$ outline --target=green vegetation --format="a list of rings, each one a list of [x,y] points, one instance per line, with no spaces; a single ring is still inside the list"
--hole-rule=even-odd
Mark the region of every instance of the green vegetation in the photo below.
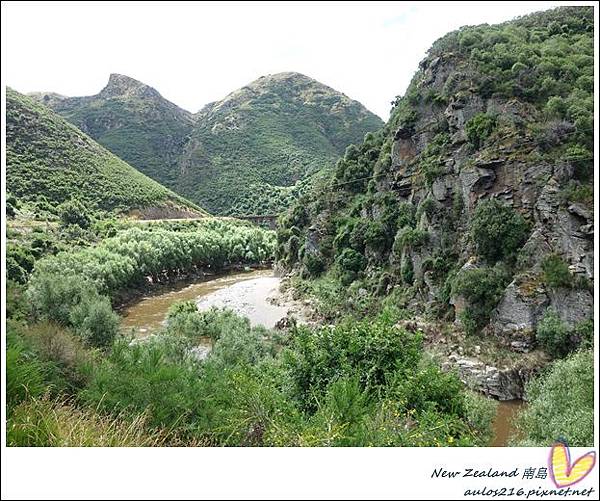
[[[527,399],[529,404],[525,411],[518,417],[518,428],[524,437],[515,444],[521,446],[548,446],[560,439],[566,440],[571,447],[592,446],[594,442],[594,357],[592,351],[580,351],[565,359],[554,362],[545,373],[531,381],[527,387]]]
[[[490,315],[500,299],[508,282],[508,275],[504,267],[499,265],[494,267],[471,268],[463,271],[456,276],[452,284],[452,293],[465,298],[467,304],[464,310],[460,314],[461,323],[468,334],[477,334],[488,323]]]
[[[46,102],[65,118],[83,130],[112,152],[147,175],[204,207],[212,213],[222,215],[276,215],[289,206],[307,187],[320,170],[333,163],[350,143],[360,141],[367,132],[380,129],[382,121],[355,101],[305,76],[292,72],[262,77],[192,115],[167,101],[153,89],[133,79],[120,75],[112,75],[106,88],[96,96],[58,99],[48,96]]]
[[[510,207],[495,200],[487,200],[478,204],[473,214],[470,224],[470,234],[479,255],[492,264],[498,261],[514,257],[516,252],[524,244],[529,232],[529,226],[520,214]]]
[[[480,113],[471,118],[465,125],[465,132],[470,143],[477,149],[481,147],[486,139],[489,137],[496,127],[497,123],[496,117],[485,113]]]
[[[536,340],[548,353],[555,357],[563,357],[580,347],[585,348],[590,348],[593,344],[593,324],[592,320],[581,322],[572,329],[561,319],[557,312],[550,308],[545,313],[541,321],[538,323],[536,331]]]
[[[76,199],[89,211],[126,212],[136,208],[157,207],[177,207],[201,214],[200,209],[142,174],[106,150],[51,110],[29,98],[7,88],[7,182],[14,197],[18,200],[40,205],[40,210],[55,211],[59,204]],[[69,218],[76,217],[80,206],[71,206]]]
[[[146,175],[164,185],[173,188],[173,183],[177,176],[177,160],[193,127],[194,121],[193,115],[163,98],[158,92],[142,83],[126,76],[112,73],[107,86],[96,96],[55,99],[41,97],[42,101],[117,156]]]
[[[543,258],[542,265],[543,274],[545,283],[552,288],[569,287],[573,284],[573,276],[570,272],[567,264],[559,255],[551,254]]]
[[[74,252],[62,252],[39,261],[30,282],[30,292],[34,304],[44,304],[45,288],[70,277],[82,277],[95,285],[99,291],[113,295],[121,289],[143,285],[149,276],[153,284],[167,278],[209,267],[218,270],[233,263],[260,263],[269,259],[274,249],[274,234],[260,229],[250,224],[232,220],[207,219],[198,222],[194,230],[178,230],[164,229],[160,226],[134,227],[120,232],[114,237],[105,239],[97,246],[83,248]],[[58,311],[53,304],[44,310]]]
[[[61,222],[66,226],[73,224],[85,229],[89,227],[91,222],[85,206],[77,200],[68,200],[59,205],[57,209]]]
[[[82,409],[67,401],[43,399],[31,399],[16,406],[12,413],[7,430],[7,446],[48,447],[137,447],[164,446],[166,441],[167,433],[147,432],[143,415],[128,421],[116,418],[102,416],[90,409]]]
[[[285,74],[264,78],[206,108],[196,117],[184,155],[163,162],[174,175],[164,182],[220,212],[275,212],[297,199],[280,219],[277,235],[235,221],[215,220],[138,225],[105,218],[107,212],[122,210],[73,193],[59,198],[55,193],[18,196],[10,205],[7,311],[10,317],[7,356],[9,442],[16,445],[87,444],[93,443],[147,445],[150,436],[164,444],[247,446],[395,446],[488,445],[494,404],[467,391],[455,373],[442,371],[425,351],[421,320],[441,329],[424,329],[430,342],[458,343],[469,356],[475,348],[499,367],[523,357],[502,347],[488,332],[490,316],[511,281],[526,276],[539,289],[591,287],[575,279],[562,257],[550,253],[541,263],[541,271],[517,256],[534,228],[550,242],[558,235],[538,209],[541,193],[555,197],[562,210],[575,201],[591,206],[591,128],[592,11],[588,8],[566,8],[529,16],[502,25],[463,28],[436,42],[403,97],[395,99],[390,120],[380,131],[366,133],[361,144],[347,146],[349,135],[362,138],[370,117],[361,107],[302,76]],[[281,266],[293,272],[290,283],[296,299],[309,298],[324,327],[292,327],[285,333],[256,327],[229,311],[198,312],[192,302],[173,306],[162,332],[137,341],[120,332],[111,306],[132,290],[240,263],[259,264],[275,255]],[[593,435],[593,320],[570,326],[550,309],[536,328],[538,346],[558,359],[526,388],[530,406],[520,421],[524,445],[547,445],[562,436],[572,445],[589,444]],[[156,99],[151,88],[121,81],[139,97]],[[118,102],[124,90],[114,83],[103,95]],[[27,216],[52,222],[38,232]],[[72,441],[55,428],[63,418]],[[157,131],[137,129],[134,142]],[[448,327],[457,310],[462,330]],[[206,359],[198,344],[213,347]],[[574,401],[582,408],[569,415]]]

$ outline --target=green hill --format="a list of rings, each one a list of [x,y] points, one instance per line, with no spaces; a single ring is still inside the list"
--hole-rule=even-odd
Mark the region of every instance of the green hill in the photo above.
[[[192,115],[164,99],[157,91],[133,79],[120,75],[111,75],[108,85],[97,96],[68,98],[54,94],[35,94],[36,98],[43,101],[114,153],[149,176],[216,214],[232,215],[277,213],[289,206],[311,175],[332,163],[350,143],[361,141],[365,134],[382,126],[381,120],[357,102],[328,87],[298,73],[283,73],[263,77],[228,95],[225,99],[205,106],[199,113]]]
[[[98,95],[81,97],[66,97],[51,93],[36,93],[32,96],[46,104],[119,157],[145,174],[167,186],[172,186],[177,178],[176,163],[194,123],[192,114],[178,107],[164,98],[153,88],[127,76],[112,73],[107,84]]]
[[[30,98],[7,88],[6,142],[7,146],[7,190],[19,199],[32,202],[43,200],[54,206],[73,198],[81,200],[89,209],[127,213],[135,209],[137,213],[163,214],[174,218],[184,214],[199,214],[204,212],[196,206],[141,173],[107,150],[50,109]]]

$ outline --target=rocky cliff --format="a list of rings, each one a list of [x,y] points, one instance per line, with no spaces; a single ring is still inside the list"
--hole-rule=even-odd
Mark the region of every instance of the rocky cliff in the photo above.
[[[592,8],[568,7],[531,15],[501,25],[466,27],[437,41],[422,61],[405,95],[394,100],[391,118],[380,132],[368,135],[362,145],[350,147],[336,165],[336,173],[285,215],[279,234],[280,264],[309,278],[324,273],[363,295],[389,297],[415,314],[451,321],[470,335],[495,338],[499,345],[517,353],[529,352],[541,343],[536,335],[541,320],[551,317],[560,328],[573,334],[568,342],[577,343],[577,331],[593,314],[593,15]]]

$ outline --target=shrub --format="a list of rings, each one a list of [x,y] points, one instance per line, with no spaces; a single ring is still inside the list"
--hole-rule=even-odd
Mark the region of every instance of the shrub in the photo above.
[[[7,256],[6,263],[6,276],[7,280],[12,281],[19,284],[23,284],[27,283],[28,275],[26,271],[13,257]]]
[[[325,263],[322,257],[318,253],[312,252],[305,252],[302,260],[304,267],[310,276],[318,276],[324,271],[325,267]]]
[[[72,200],[66,201],[59,205],[58,211],[62,224],[66,226],[72,225],[76,225],[84,229],[89,227],[91,223],[91,219],[85,206],[79,201],[73,198]]]
[[[594,442],[594,359],[593,351],[580,351],[565,359],[556,361],[542,374],[530,381],[526,386],[526,398],[529,404],[517,419],[517,428],[523,437],[516,445],[525,446],[548,446],[560,439],[565,440],[571,447],[584,446],[592,446]]]
[[[495,116],[485,113],[479,113],[466,122],[465,129],[469,142],[476,148],[480,148],[484,141],[489,137],[496,127],[497,120]]]
[[[509,277],[506,271],[500,266],[491,267],[473,268],[465,270],[457,274],[452,283],[452,294],[465,297],[467,304],[460,318],[464,328],[468,334],[475,334],[488,323],[490,315],[500,299],[505,288],[509,281]]]
[[[224,332],[236,332],[250,329],[250,324],[248,318],[239,316],[231,310],[215,308],[200,312],[193,301],[184,301],[186,302],[175,303],[169,310],[167,317],[167,333],[185,337],[196,342],[206,338],[217,341]]]
[[[53,362],[40,360],[36,353],[25,339],[17,333],[12,323],[7,322],[6,353],[6,396],[7,412],[9,416],[16,405],[31,398],[36,398],[50,392],[57,392],[64,388],[64,382],[58,373],[56,366]]]
[[[400,273],[402,278],[403,282],[408,285],[412,285],[414,281],[414,270],[412,260],[409,256],[404,256],[401,263]]]
[[[393,250],[396,255],[401,255],[402,251],[406,248],[416,249],[423,245],[428,241],[429,235],[427,231],[408,227],[402,227],[396,235],[393,246]]]
[[[109,347],[118,333],[119,325],[119,316],[112,309],[109,299],[94,292],[89,292],[83,295],[83,296],[78,304],[74,305],[69,314],[69,319],[76,332],[84,339],[87,344],[97,347]]]
[[[21,336],[29,343],[39,359],[43,362],[55,364],[57,372],[67,385],[69,390],[83,387],[87,381],[89,370],[93,365],[95,359],[94,352],[85,347],[81,338],[76,334],[51,322],[42,322],[23,327],[19,331]]]
[[[396,227],[400,228],[405,227],[414,227],[415,223],[415,207],[412,203],[408,202],[401,202],[398,207],[398,215]]]
[[[417,367],[408,372],[397,374],[391,385],[390,393],[396,401],[401,402],[405,409],[420,412],[427,411],[436,411],[446,414],[462,415],[465,413],[463,387],[461,382],[455,374],[442,372],[439,368],[431,363],[424,363],[421,367]]]
[[[35,263],[35,258],[29,249],[11,244],[7,246],[6,253],[6,259],[7,279],[22,284],[26,283]]]
[[[536,333],[536,340],[547,352],[555,357],[563,357],[580,346],[584,348],[590,348],[593,343],[593,321],[591,320],[581,322],[573,328],[564,323],[556,311],[550,308],[545,313],[543,317],[537,326]]]
[[[192,429],[195,418],[200,415],[207,402],[201,397],[204,393],[197,368],[190,363],[179,362],[170,360],[166,353],[166,349],[162,343],[139,343],[131,346],[124,340],[119,340],[114,344],[110,355],[97,366],[87,387],[78,394],[81,400],[103,412],[126,416],[131,419],[147,411],[147,425],[153,428],[163,428],[178,429],[185,433]]]
[[[512,208],[495,200],[488,200],[478,204],[473,214],[470,224],[470,235],[477,249],[478,254],[492,264],[500,260],[514,257],[517,250],[522,246],[526,239],[529,231],[529,226],[522,216]]]
[[[345,271],[358,272],[362,270],[366,264],[366,261],[364,257],[353,249],[345,248],[336,259],[336,263],[338,267],[341,271]]]
[[[284,357],[284,366],[292,382],[295,395],[302,403],[305,408],[314,408],[315,404],[313,397],[324,390],[330,382],[343,377],[358,375],[362,388],[372,388],[381,386],[385,383],[387,375],[400,368],[414,367],[419,359],[421,351],[421,336],[396,327],[393,319],[382,316],[376,319],[359,322],[349,320],[334,327],[324,327],[313,332],[301,326],[294,331],[290,348],[286,350]]]
[[[569,287],[573,284],[573,277],[569,270],[567,263],[557,254],[550,254],[543,259],[541,265],[543,271],[545,283],[552,288]]]

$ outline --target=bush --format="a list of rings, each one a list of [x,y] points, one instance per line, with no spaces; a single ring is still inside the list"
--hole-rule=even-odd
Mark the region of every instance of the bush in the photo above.
[[[403,282],[408,285],[412,285],[414,281],[414,269],[412,259],[408,256],[404,256],[401,263],[400,273],[402,278]]]
[[[495,116],[485,113],[479,113],[466,122],[465,129],[469,141],[475,148],[479,148],[483,143],[491,134],[496,129],[497,120]]]
[[[346,376],[350,377],[356,375],[360,378],[361,388],[373,388],[384,385],[387,375],[398,369],[414,367],[419,359],[421,351],[421,336],[409,333],[395,326],[393,319],[381,316],[375,320],[355,321],[346,321],[335,327],[324,327],[313,332],[303,327],[294,330],[290,348],[286,350],[284,357],[284,367],[292,382],[294,394],[305,408],[314,409],[315,403],[313,397],[321,392],[333,381]]]
[[[522,216],[512,208],[495,200],[485,200],[476,207],[470,223],[470,235],[477,249],[478,254],[492,264],[504,259],[513,258],[526,239],[529,231],[529,226]]]
[[[84,229],[88,228],[91,223],[91,219],[85,206],[79,201],[75,199],[64,202],[58,206],[58,212],[63,226],[76,225]]]
[[[206,402],[201,396],[205,394],[201,385],[197,367],[190,363],[179,362],[168,359],[166,348],[160,342],[136,344],[130,347],[125,340],[118,340],[114,345],[110,355],[97,366],[87,387],[79,393],[80,400],[104,412],[126,416],[131,420],[145,411],[148,417],[147,424],[153,428],[163,428],[178,429],[185,433],[189,432],[194,426],[195,418],[201,414]]]
[[[84,294],[79,303],[72,308],[69,314],[69,319],[76,332],[84,339],[87,344],[97,347],[109,347],[118,333],[120,320],[118,315],[112,310],[111,303],[107,297],[101,296],[94,291],[89,293]]]
[[[336,263],[340,271],[345,271],[358,272],[362,270],[366,264],[366,261],[364,257],[353,249],[344,248],[341,253],[336,259]]]
[[[423,245],[428,241],[429,235],[427,231],[408,227],[402,227],[396,235],[393,246],[393,251],[396,255],[400,255],[405,248],[417,249]]]
[[[21,246],[16,246],[12,244],[8,244],[6,251],[6,259],[7,279],[21,284],[25,284],[34,266],[35,258],[31,251]]]
[[[47,362],[40,360],[29,344],[20,336],[16,332],[13,325],[7,324],[6,353],[6,394],[7,414],[10,415],[16,405],[29,399],[40,397],[46,393],[58,391],[64,387],[64,383],[61,379],[53,362]]]
[[[7,280],[12,281],[19,284],[25,284],[28,278],[28,274],[26,271],[13,257],[7,256],[6,263],[6,276]]]
[[[324,271],[325,267],[325,263],[322,257],[318,253],[312,252],[305,252],[302,260],[304,267],[310,276],[318,276]]]
[[[537,326],[536,333],[536,340],[548,353],[555,357],[563,357],[580,346],[584,348],[591,348],[593,343],[593,320],[584,321],[572,328],[563,322],[557,312],[552,309],[548,309]]]
[[[547,371],[529,382],[526,386],[526,398],[529,404],[517,419],[517,428],[523,437],[516,445],[523,446],[549,446],[560,439],[565,440],[571,447],[586,446],[594,446],[594,357],[592,351],[582,351],[572,355],[565,359],[554,362]]]
[[[567,263],[558,255],[554,254],[550,254],[543,259],[541,265],[543,271],[545,283],[552,288],[569,287],[573,284],[573,277],[569,270]]]
[[[70,314],[72,310],[81,300],[84,295],[95,293],[95,288],[92,284],[81,277],[70,275],[59,275],[39,273],[33,276],[26,293],[34,318],[38,320],[44,319],[53,321],[65,326],[70,324]]]
[[[398,374],[391,384],[390,394],[408,410],[413,410],[419,413],[425,411],[435,411],[446,414],[464,415],[465,411],[464,402],[463,385],[455,374],[442,372],[439,368],[431,363],[424,363],[423,365],[409,372]]]
[[[488,323],[490,315],[500,299],[509,280],[507,272],[501,267],[497,266],[492,268],[488,267],[467,269],[457,274],[452,283],[452,294],[465,297],[467,304],[460,317],[463,327],[468,334],[475,334]]]

